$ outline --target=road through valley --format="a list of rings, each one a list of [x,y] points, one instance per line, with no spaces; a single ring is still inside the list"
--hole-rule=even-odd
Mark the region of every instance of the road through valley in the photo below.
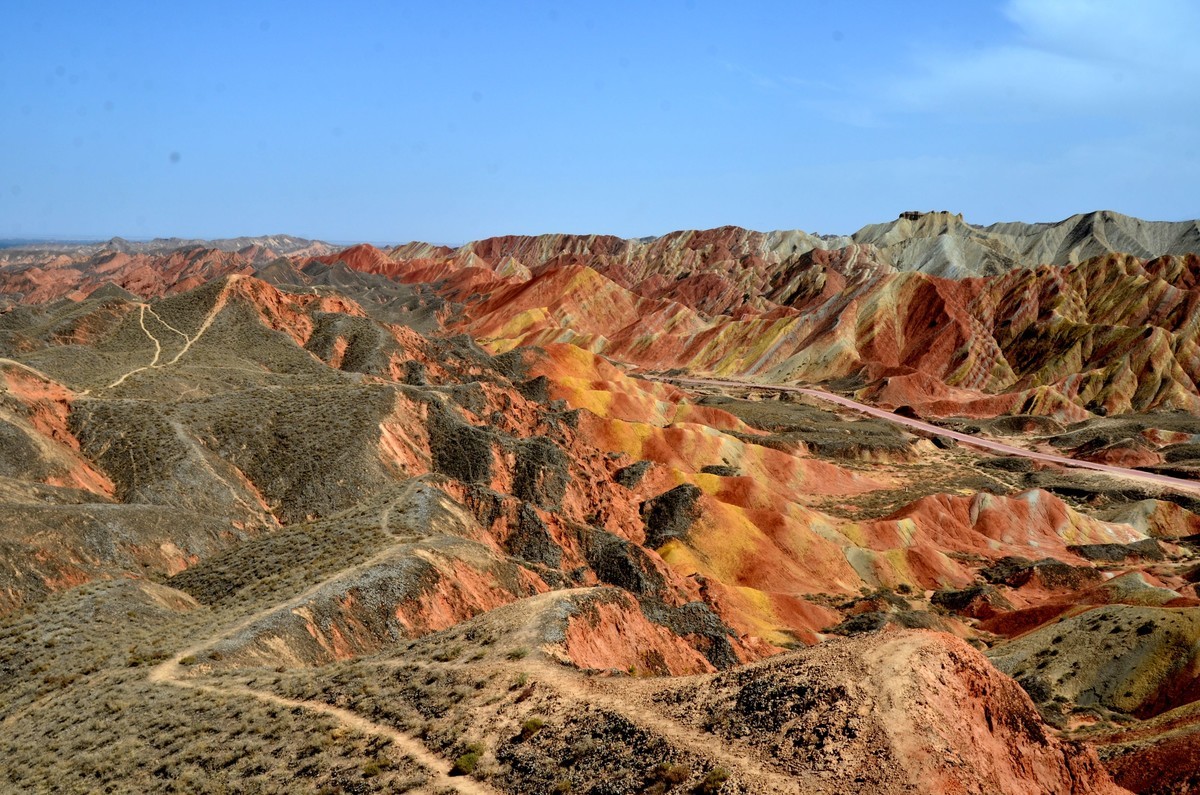
[[[949,438],[988,451],[1063,466],[1100,472],[1116,476],[1183,490],[1200,493],[1200,482],[1154,473],[1074,459],[1063,456],[1033,451],[965,433],[951,430],[923,421],[899,415],[887,410],[861,403],[852,399],[813,388],[790,385],[762,384],[729,379],[672,377],[653,377],[653,379],[684,386],[688,385],[744,388],[775,392],[799,393],[815,399],[845,407],[917,430]]]

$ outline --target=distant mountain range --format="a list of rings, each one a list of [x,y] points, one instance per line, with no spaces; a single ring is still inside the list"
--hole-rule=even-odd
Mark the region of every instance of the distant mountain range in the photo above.
[[[984,227],[964,223],[961,215],[945,213],[906,213],[893,222],[866,226],[851,237],[853,243],[873,245],[886,254],[897,270],[913,270],[944,276],[988,275],[1020,267],[1075,264],[1106,253],[1123,253],[1146,259],[1172,254],[1183,254],[1200,252],[1200,227],[1195,220],[1175,222],[1152,222],[1108,211],[1074,215],[1056,223],[999,223]]]
[[[22,239],[0,240],[0,249],[17,249],[31,251],[47,251],[67,253],[77,256],[84,256],[105,251],[115,251],[123,253],[152,253],[159,254],[183,249],[202,248],[233,252],[255,246],[269,249],[280,254],[289,254],[315,247],[323,247],[333,251],[335,246],[319,241],[281,234],[281,235],[244,236],[234,238],[210,239],[170,237],[141,241],[133,241],[117,236],[104,241],[37,239]]]
[[[473,241],[456,248],[416,242],[385,249],[411,256],[475,252],[482,249],[535,266],[538,253],[549,259],[566,251],[581,255],[605,254],[629,261],[658,261],[653,252],[692,248],[691,239],[699,235],[740,238],[743,253],[780,263],[817,249],[831,251],[861,246],[874,264],[902,271],[913,271],[954,278],[998,274],[1015,268],[1075,264],[1106,253],[1126,253],[1146,260],[1169,254],[1200,253],[1200,222],[1193,220],[1172,222],[1148,221],[1110,211],[1093,211],[1050,223],[1003,222],[985,226],[967,223],[959,213],[906,211],[894,220],[865,226],[851,235],[821,235],[798,230],[783,230],[761,233],[734,227],[702,231],[683,230],[656,237],[626,239],[605,235],[567,235],[507,236]],[[62,252],[81,257],[106,251],[160,254],[182,249],[203,248],[233,253],[254,246],[281,255],[306,254],[314,256],[340,249],[336,244],[286,235],[267,235],[209,240],[194,238],[158,238],[147,241],[130,241],[117,236],[102,242],[54,241],[0,241],[0,248]]]

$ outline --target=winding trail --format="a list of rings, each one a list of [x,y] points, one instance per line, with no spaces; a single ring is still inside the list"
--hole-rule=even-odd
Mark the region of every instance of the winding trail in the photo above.
[[[142,330],[154,345],[155,351],[152,359],[149,364],[132,369],[105,387],[105,389],[112,389],[118,386],[131,376],[135,374],[158,366],[158,362],[161,355],[162,347],[159,341],[149,330],[145,324],[145,316],[148,306],[144,303],[139,304],[139,324]]]
[[[228,282],[215,301],[212,307],[193,337],[166,322],[150,305],[144,302],[139,303],[139,324],[142,330],[155,346],[153,359],[147,364],[130,370],[102,389],[112,389],[120,385],[137,373],[152,369],[164,367],[177,363],[208,330],[226,304],[230,286],[240,277],[236,275],[231,275]],[[147,327],[145,322],[147,312],[166,329],[184,338],[184,345],[170,360],[160,364],[159,361],[162,356],[162,343]],[[90,389],[79,393],[80,397],[89,395]]]
[[[349,575],[361,572],[375,565],[394,553],[395,549],[409,542],[401,542],[388,545],[370,557],[352,566],[336,571],[328,577],[313,584],[297,595],[283,602],[271,605],[253,613],[231,626],[180,651],[176,655],[151,669],[147,680],[156,683],[179,683],[180,679],[181,659],[197,655],[215,644],[232,637],[272,614],[298,607],[326,587]],[[381,527],[395,502],[408,496],[407,492],[400,495],[381,512]]]
[[[130,377],[139,372],[162,366],[158,363],[162,355],[162,345],[160,341],[149,329],[146,325],[146,313],[149,312],[161,325],[184,338],[186,342],[185,350],[194,340],[165,321],[147,303],[138,303],[139,313],[139,326],[153,344],[155,349],[152,359],[148,364],[137,367],[125,373],[111,383],[101,388],[110,389],[117,387]],[[0,364],[17,367],[48,382],[57,384],[61,383],[46,374],[24,363],[5,357],[0,357]],[[78,397],[86,397],[92,392],[89,388],[76,393]],[[179,359],[178,355],[169,364]]]
[[[452,777],[446,772],[449,766],[447,762],[430,751],[416,738],[393,727],[371,721],[351,711],[322,702],[293,699],[243,686],[219,686],[184,679],[168,681],[173,685],[215,695],[241,695],[289,709],[298,708],[330,717],[343,726],[359,733],[388,739],[396,749],[412,759],[423,768],[430,780],[422,790],[439,793],[449,791],[472,795],[495,795],[495,790],[480,782],[467,777]]]
[[[812,388],[789,385],[763,384],[727,379],[685,378],[642,375],[649,380],[685,385],[745,388],[774,392],[787,392],[796,393],[858,411],[867,415],[925,432],[953,439],[961,443],[992,452],[1068,467],[1099,472],[1119,477],[1200,493],[1200,482],[1153,473],[1074,459],[1063,456],[1033,451],[972,435],[943,428],[920,420],[909,418],[838,395]]]
[[[164,366],[175,364],[209,329],[219,313],[226,305],[230,287],[242,277],[237,274],[230,274],[227,282],[215,301],[212,308],[196,332],[194,336],[190,337],[177,331],[185,337],[186,343],[181,349],[170,361],[166,362]]]
[[[396,728],[371,721],[353,712],[320,701],[291,699],[268,691],[257,690],[243,685],[215,684],[182,676],[183,658],[197,655],[213,645],[234,636],[272,614],[299,606],[326,587],[350,575],[367,569],[394,554],[396,548],[406,543],[389,545],[360,563],[337,571],[284,602],[266,607],[249,615],[231,626],[182,650],[150,670],[146,681],[218,695],[241,695],[291,709],[298,708],[330,717],[351,730],[387,739],[399,750],[416,761],[429,774],[429,792],[457,792],[466,795],[495,795],[495,790],[479,781],[466,777],[449,776],[450,763],[432,752],[416,738]],[[380,525],[386,532],[391,511],[394,505],[411,494],[407,489],[380,512]]]
[[[529,685],[552,692],[555,699],[565,701],[566,710],[591,706],[620,717],[681,751],[686,751],[732,773],[745,788],[741,791],[764,795],[839,795],[845,791],[807,772],[786,771],[772,765],[770,759],[759,758],[752,749],[731,746],[715,736],[666,716],[654,707],[652,697],[656,690],[678,680],[698,677],[660,677],[636,680],[591,676],[550,656],[541,647],[546,641],[542,623],[548,611],[557,613],[565,591],[546,591],[514,602],[521,607],[519,625],[507,627],[505,641],[536,651],[508,670],[527,675]],[[408,658],[392,658],[382,664],[395,668],[417,668],[423,670],[447,670],[447,664]],[[579,589],[584,593],[601,589],[593,586]]]
[[[162,325],[169,330],[174,332],[185,339],[186,342],[190,342],[191,338],[186,334],[168,323],[159,315],[148,304],[144,304],[147,311]]]
[[[639,694],[608,689],[608,682],[586,677],[555,662],[539,661],[531,670],[531,679],[569,697],[577,698],[587,704],[612,712],[661,737],[680,748],[712,760],[733,773],[755,792],[773,795],[815,795],[826,791],[815,777],[772,770],[763,762],[748,755],[731,751],[728,746],[712,735],[691,728],[640,705]]]

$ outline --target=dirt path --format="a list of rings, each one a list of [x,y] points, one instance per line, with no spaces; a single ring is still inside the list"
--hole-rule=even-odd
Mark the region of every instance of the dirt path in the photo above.
[[[321,702],[292,699],[269,692],[236,685],[220,686],[184,679],[169,680],[169,684],[215,695],[241,695],[289,709],[298,708],[328,716],[347,728],[362,734],[380,737],[389,740],[394,747],[424,768],[430,780],[426,787],[413,791],[444,792],[448,790],[469,795],[495,795],[496,791],[482,783],[466,777],[452,777],[446,772],[450,766],[445,760],[429,751],[421,742],[410,735],[395,728],[371,721],[351,711]]]
[[[226,304],[229,286],[240,276],[231,275],[227,284],[220,294],[194,336],[190,336],[169,324],[146,303],[139,303],[139,324],[142,330],[155,346],[154,355],[150,363],[130,370],[102,389],[112,389],[120,385],[137,373],[151,369],[164,367],[176,364],[208,330]],[[147,328],[145,320],[148,311],[164,328],[184,338],[184,345],[170,360],[160,365],[159,361],[162,355],[162,345],[159,339]],[[84,390],[79,396],[87,396],[91,390]]]
[[[395,728],[372,722],[357,714],[319,701],[296,700],[239,685],[213,684],[181,676],[183,658],[195,656],[213,645],[234,636],[274,613],[299,606],[324,588],[344,578],[369,568],[392,554],[400,544],[392,544],[360,563],[338,571],[284,602],[266,607],[244,618],[233,625],[180,651],[171,658],[151,669],[147,678],[149,682],[196,690],[213,694],[242,695],[290,708],[299,708],[329,716],[352,730],[389,739],[397,748],[426,768],[434,786],[431,792],[442,792],[449,790],[467,795],[494,795],[494,789],[470,778],[448,776],[450,763],[430,751],[416,738]],[[407,489],[382,510],[380,516],[381,525],[385,528],[394,505],[410,495]]]
[[[680,677],[635,680],[587,676],[537,652],[525,658],[516,669],[528,675],[530,683],[553,692],[568,711],[576,706],[591,705],[620,716],[681,750],[690,752],[726,769],[745,785],[749,792],[766,795],[831,795],[845,791],[814,775],[797,775],[769,769],[765,761],[754,757],[748,749],[731,747],[718,737],[689,727],[662,715],[653,705],[652,697],[655,690],[679,681]],[[521,623],[510,628],[505,642],[536,648],[545,642],[541,619],[563,596],[562,591],[551,591],[522,599]],[[446,670],[446,665],[420,660],[396,658],[384,663],[395,667]]]
[[[152,682],[168,682],[179,678],[180,661],[185,657],[197,655],[206,649],[243,631],[257,622],[276,612],[296,607],[308,600],[323,588],[339,580],[367,569],[388,557],[399,547],[411,542],[407,540],[400,543],[390,544],[362,562],[335,572],[328,577],[315,583],[297,595],[283,602],[268,606],[242,619],[233,625],[180,651],[176,655],[151,669],[148,679]],[[380,526],[386,531],[388,519],[392,510],[397,503],[409,497],[419,483],[414,479],[404,486],[399,494],[380,511]]]
[[[652,704],[651,697],[657,688],[679,681],[681,677],[631,680],[622,678],[590,677],[539,652],[524,659],[520,668],[529,674],[530,682],[549,688],[570,703],[594,705],[622,717],[652,733],[662,737],[676,747],[713,761],[738,777],[752,793],[768,795],[833,795],[838,789],[830,789],[828,783],[812,776],[799,776],[770,769],[744,749],[732,749],[718,737],[689,727],[662,715]],[[557,613],[557,604],[563,597],[562,591],[550,591],[525,598],[517,603],[523,605],[521,623],[510,628],[505,641],[536,649],[546,642],[543,620],[548,610]],[[404,660],[397,664],[431,667],[418,661]]]
[[[325,587],[332,584],[345,577],[362,571],[378,563],[393,553],[401,544],[394,544],[387,547],[358,564],[338,571],[329,577],[314,584],[299,594],[284,602],[272,605],[255,612],[227,628],[180,651],[176,655],[151,669],[147,679],[154,683],[174,683],[179,680],[182,658],[196,656],[215,644],[234,636],[260,621],[275,613],[298,607]]]
[[[788,385],[759,384],[729,379],[715,379],[671,377],[654,379],[680,384],[745,388],[776,392],[793,392],[855,410],[874,417],[915,429],[953,439],[967,445],[993,452],[1074,468],[1095,471],[1119,477],[1200,493],[1200,483],[1185,479],[1032,451],[995,441],[939,427],[930,423],[897,415],[891,412],[817,389]]]
[[[209,329],[219,313],[225,306],[228,299],[229,288],[242,276],[231,273],[226,284],[214,303],[212,308],[193,337],[184,335],[186,342],[179,352],[169,361],[164,366],[175,364]]]
[[[148,304],[139,303],[139,324],[142,330],[154,345],[155,351],[150,363],[133,369],[121,376],[110,384],[100,388],[107,389],[115,388],[136,373],[160,366],[158,362],[162,354],[162,346],[160,341],[146,326],[145,320],[147,311],[164,327],[190,341],[187,335],[165,322]],[[46,374],[24,363],[5,357],[0,357],[0,364],[17,367],[50,383],[61,383]],[[77,392],[77,397],[87,397],[91,392],[90,388]]]
[[[151,341],[155,349],[153,357],[149,364],[132,369],[105,387],[105,389],[112,389],[120,385],[131,376],[137,373],[156,367],[161,354],[161,345],[159,341],[147,328],[145,324],[145,317],[147,306],[145,303],[139,305],[139,324],[142,330]]]
[[[390,518],[393,508],[400,498],[399,498],[390,502],[389,503],[380,514],[380,529],[386,534],[390,534]]]
[[[168,323],[159,315],[155,312],[153,308],[148,305],[144,305],[147,311],[162,325],[169,330],[183,337],[186,342],[191,342],[191,337]]]
[[[613,712],[646,729],[663,737],[673,745],[714,761],[736,775],[752,792],[765,794],[822,793],[829,792],[825,783],[814,777],[800,777],[767,769],[759,760],[730,750],[719,738],[693,729],[665,717],[640,703],[648,694],[634,691],[630,688],[620,688],[605,680],[586,677],[552,662],[537,662],[530,672],[532,681],[546,685],[569,698]]]

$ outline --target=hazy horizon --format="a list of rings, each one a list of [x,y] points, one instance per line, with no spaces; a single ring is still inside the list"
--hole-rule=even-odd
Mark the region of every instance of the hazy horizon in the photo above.
[[[332,239],[319,236],[286,231],[255,233],[244,232],[211,236],[188,234],[161,235],[157,234],[135,236],[116,234],[86,235],[53,235],[0,236],[0,244],[10,244],[14,242],[96,244],[117,238],[136,243],[143,243],[155,240],[221,240],[286,236],[331,244],[348,246],[364,244],[379,246],[395,246],[418,242],[455,248],[470,242],[510,234],[502,232],[496,234],[456,241],[443,241],[416,237],[405,239]],[[852,230],[831,232],[799,226],[786,228],[763,229],[745,228],[761,233],[800,231],[824,237],[850,237],[867,225],[890,222],[900,215],[898,211],[897,216],[870,221]],[[1057,224],[1075,216],[1103,212],[1119,212],[1100,208],[1073,213],[1063,218],[1047,219],[1004,219],[980,223],[964,216],[963,220],[969,225],[983,227],[1004,223]],[[628,239],[656,238],[682,231],[699,231],[733,225],[723,224],[716,227],[696,227],[673,229],[645,235],[614,235]],[[540,232],[520,233],[529,236],[562,234],[567,235],[612,235],[616,233],[582,230],[548,230]],[[1156,223],[1178,223],[1199,219],[1188,217],[1175,218],[1138,218],[1142,221]],[[932,210],[918,210],[922,212],[940,212]]]

